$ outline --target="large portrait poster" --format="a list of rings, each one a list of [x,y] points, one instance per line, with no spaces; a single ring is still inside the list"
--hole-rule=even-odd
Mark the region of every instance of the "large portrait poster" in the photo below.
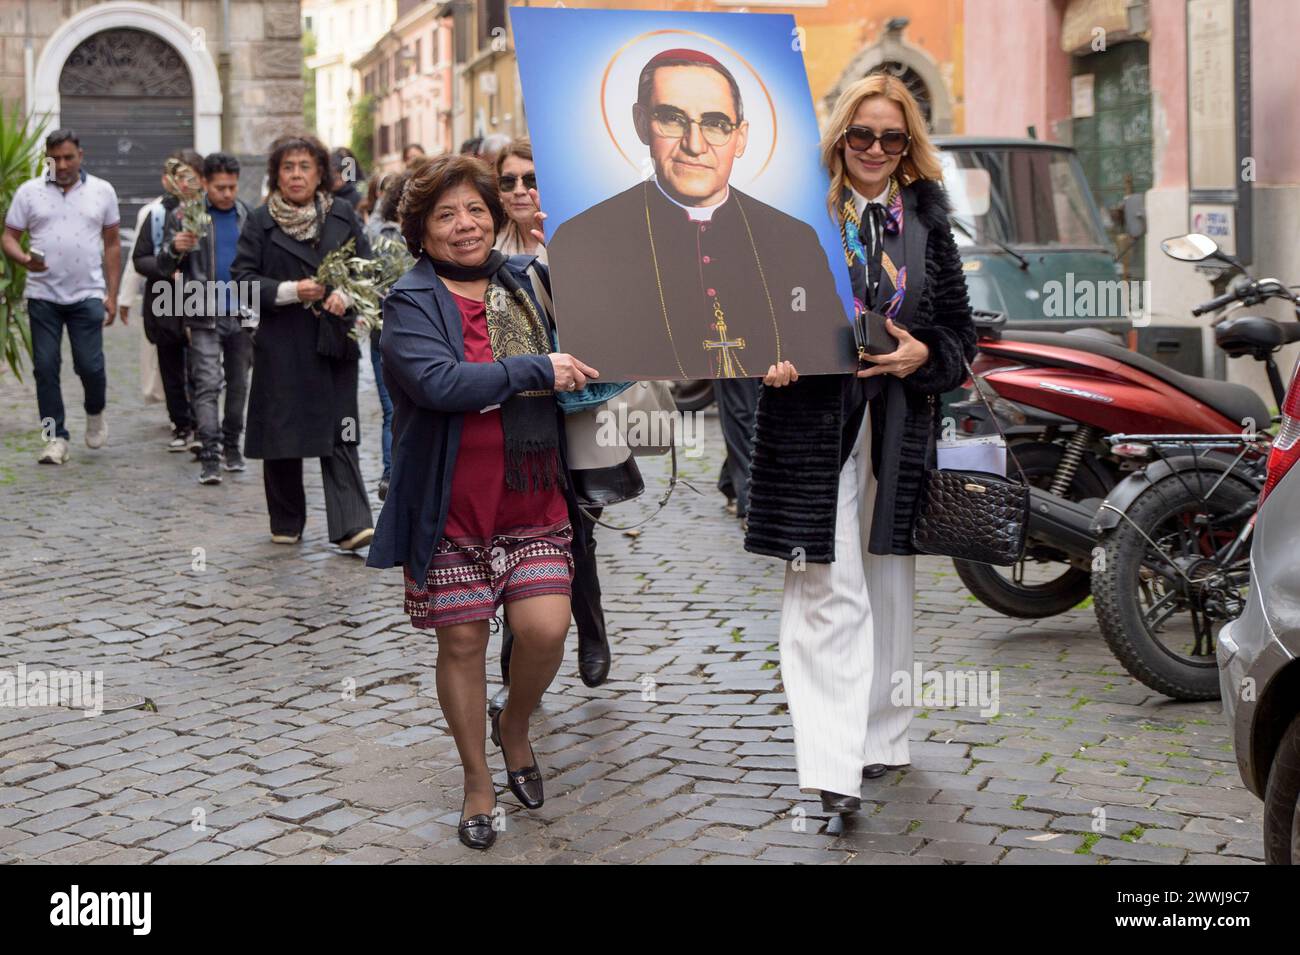
[[[818,156],[819,133],[793,17],[784,15],[511,7],[512,23],[546,229],[554,304],[561,348],[596,368],[604,380],[760,377],[778,360],[791,360],[801,374],[843,373],[857,367],[851,332],[852,295],[838,228],[826,209],[828,179]]]

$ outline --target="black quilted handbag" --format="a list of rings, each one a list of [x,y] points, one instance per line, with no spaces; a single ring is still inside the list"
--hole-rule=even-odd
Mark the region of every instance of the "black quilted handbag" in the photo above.
[[[994,474],[976,471],[928,469],[912,531],[912,546],[920,553],[1004,566],[1016,564],[1024,554],[1029,510],[1029,485],[993,411],[982,391],[979,379],[970,371],[974,389],[984,403],[1020,475],[1019,483]]]

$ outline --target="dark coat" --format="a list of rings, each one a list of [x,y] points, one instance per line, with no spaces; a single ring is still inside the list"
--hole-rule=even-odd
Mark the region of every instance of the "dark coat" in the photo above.
[[[929,361],[908,377],[883,376],[884,389],[870,401],[873,436],[873,466],[878,482],[868,552],[875,554],[913,554],[910,533],[926,468],[933,467],[938,426],[937,396],[959,386],[966,376],[965,362],[974,357],[976,337],[959,254],[949,227],[947,195],[937,182],[919,181],[904,188],[904,255],[909,281],[896,323],[930,348]],[[825,563],[833,561],[839,473],[849,454],[866,405],[862,379],[849,375],[803,377],[786,388],[764,387],[757,411],[746,550],[789,560],[801,554],[808,562]],[[913,267],[923,260],[924,270]]]
[[[734,353],[744,370],[738,377],[761,376],[778,360],[790,360],[798,367],[846,371],[854,366],[852,337],[825,254],[813,227],[732,187],[728,197],[707,223],[694,222],[652,182],[644,181],[561,223],[547,246],[549,262],[570,264],[568,270],[554,273],[561,346],[600,371],[604,380],[635,378],[686,379],[717,377],[717,351],[705,348],[705,340],[716,340],[714,300],[724,312],[728,339],[745,341]],[[600,262],[598,281],[583,264]],[[821,323],[808,322],[810,314],[822,317]]]
[[[355,210],[364,198],[354,181],[345,181],[343,185],[338,189],[333,192],[334,198],[346,200]]]
[[[414,580],[424,581],[447,519],[454,470],[465,415],[504,401],[524,390],[551,390],[555,383],[552,363],[546,355],[511,356],[489,362],[465,362],[461,312],[427,256],[421,255],[412,269],[396,282],[385,299],[381,346],[383,375],[393,404],[393,464],[389,487],[369,550],[367,566],[383,568],[402,565]],[[535,256],[511,256],[507,266],[532,297],[527,271]],[[580,526],[571,481],[564,482],[572,526]],[[561,460],[567,470],[562,413],[556,404]],[[575,534],[574,547],[579,554],[583,546],[581,534]]]
[[[142,326],[147,340],[156,345],[186,345],[183,314],[166,301],[158,302],[161,293],[159,281],[170,286],[176,266],[165,268],[153,239],[152,211],[145,219],[136,236],[132,251],[132,261],[137,272],[144,280],[141,302]],[[165,233],[167,219],[174,215],[180,202],[174,196],[166,195],[162,200]]]
[[[328,358],[318,352],[319,323],[344,321],[296,302],[281,307],[274,304],[280,282],[314,277],[323,256],[355,237],[357,254],[369,258],[371,249],[351,204],[336,201],[324,218],[316,247],[291,238],[275,224],[265,204],[247,215],[231,271],[235,282],[258,282],[260,318],[254,339],[254,359],[247,414],[245,453],[249,458],[272,459],[329,457],[337,440],[350,445],[360,441],[357,393],[359,347],[348,337],[343,359]]]

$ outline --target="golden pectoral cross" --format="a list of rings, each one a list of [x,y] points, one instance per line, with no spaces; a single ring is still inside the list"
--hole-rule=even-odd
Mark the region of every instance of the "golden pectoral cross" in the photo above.
[[[718,358],[717,377],[724,378],[743,377],[747,374],[738,357],[732,355],[732,349],[738,350],[746,347],[745,340],[741,338],[729,338],[724,314],[719,301],[715,298],[713,305],[715,318],[714,327],[718,334],[717,340],[704,340],[703,344],[706,351],[715,350],[719,353]]]

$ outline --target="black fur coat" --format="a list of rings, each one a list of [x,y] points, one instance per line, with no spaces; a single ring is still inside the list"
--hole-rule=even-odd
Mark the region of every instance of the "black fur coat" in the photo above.
[[[929,347],[929,361],[906,378],[883,375],[884,388],[870,400],[874,473],[878,481],[874,510],[868,550],[872,554],[912,555],[911,530],[926,469],[934,464],[938,396],[959,386],[966,377],[964,360],[974,358],[976,337],[960,257],[950,229],[948,199],[940,183],[921,180],[904,187],[904,257],[909,277],[903,304],[895,322]],[[862,394],[862,380],[850,375],[807,376],[784,388],[763,387],[757,411],[746,550],[789,560],[799,557],[813,563],[833,561],[839,471],[849,456],[868,401]],[[924,259],[924,282],[916,282],[914,262]]]

